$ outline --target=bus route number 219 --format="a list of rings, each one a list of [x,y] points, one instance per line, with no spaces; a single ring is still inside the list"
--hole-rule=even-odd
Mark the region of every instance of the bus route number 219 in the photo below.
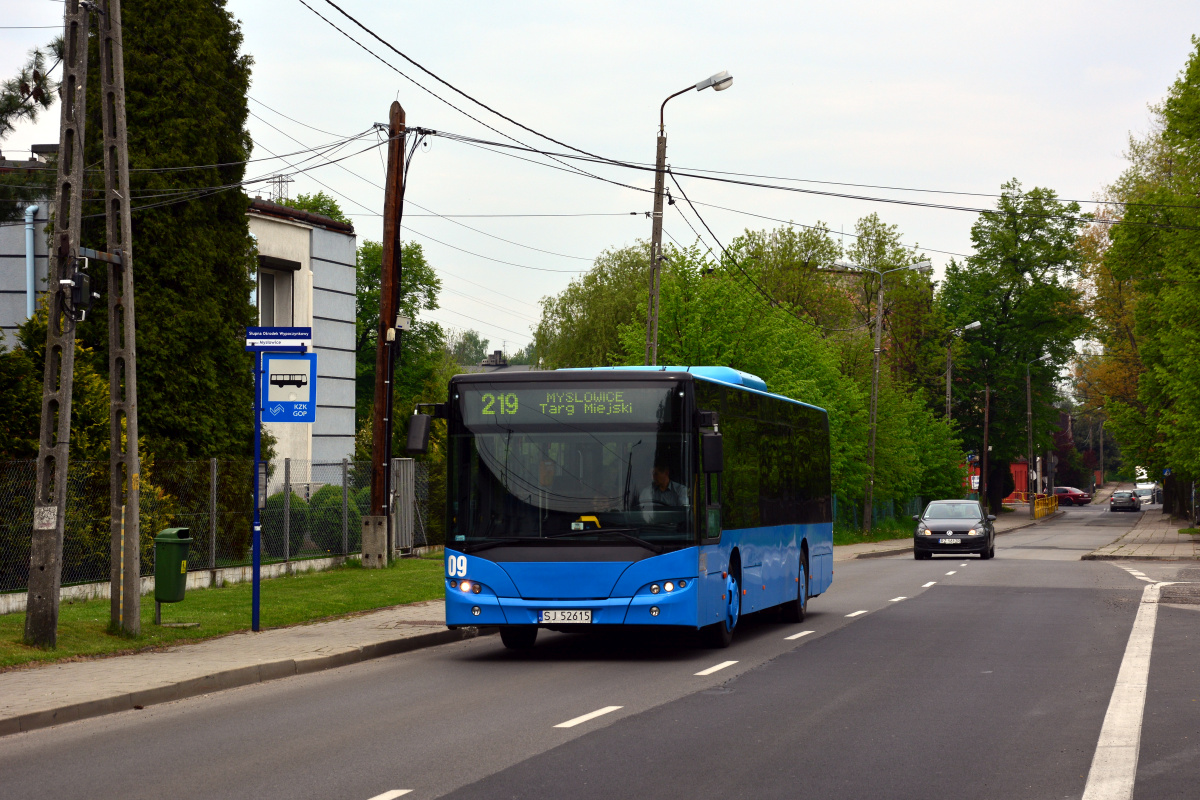
[[[484,392],[481,396],[483,415],[515,415],[518,411],[518,396],[513,393],[504,393],[496,395]]]

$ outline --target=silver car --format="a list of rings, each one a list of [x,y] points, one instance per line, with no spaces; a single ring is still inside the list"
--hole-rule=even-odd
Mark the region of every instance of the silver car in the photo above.
[[[1120,490],[1114,492],[1110,500],[1110,511],[1114,512],[1119,510],[1126,511],[1140,511],[1141,507],[1141,502],[1137,495],[1131,490]]]

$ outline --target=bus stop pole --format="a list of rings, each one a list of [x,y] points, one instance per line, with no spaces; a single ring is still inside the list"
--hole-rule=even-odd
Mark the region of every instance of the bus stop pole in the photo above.
[[[253,520],[252,543],[252,630],[257,633],[260,629],[261,540],[260,487],[261,433],[262,421],[261,390],[262,354],[257,348],[254,352],[254,402],[255,432],[254,437]]]

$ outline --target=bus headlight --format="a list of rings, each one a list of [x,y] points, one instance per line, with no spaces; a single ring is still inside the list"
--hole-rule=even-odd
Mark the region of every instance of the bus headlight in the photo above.
[[[658,594],[660,590],[659,584],[652,584],[650,587],[650,592],[653,594]]]
[[[657,617],[660,612],[659,608],[657,606],[653,606],[649,609],[651,616]]]
[[[664,585],[664,589],[667,593],[674,591],[675,586],[671,581],[667,581]]]
[[[471,591],[472,586],[471,582],[467,580],[463,580],[460,584],[460,587],[463,592],[467,593]]]

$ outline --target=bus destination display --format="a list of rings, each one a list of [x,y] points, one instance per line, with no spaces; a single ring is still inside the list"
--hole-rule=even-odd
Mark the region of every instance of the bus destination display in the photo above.
[[[508,385],[489,387],[460,386],[464,421],[469,425],[487,425],[536,424],[557,421],[573,421],[643,423],[660,423],[670,420],[670,387],[573,387],[560,385],[535,388],[516,387]]]

